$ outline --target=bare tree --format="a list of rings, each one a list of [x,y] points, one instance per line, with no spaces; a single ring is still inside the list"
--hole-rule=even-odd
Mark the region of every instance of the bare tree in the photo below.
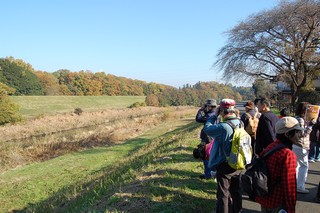
[[[320,43],[319,39],[320,29],[320,4],[319,0],[299,0],[295,1],[281,1],[279,5],[270,10],[266,10],[251,16],[227,32],[228,38],[227,44],[221,48],[217,55],[218,57],[215,65],[220,67],[226,79],[242,80],[250,78],[257,78],[268,79],[272,81],[284,81],[291,87],[292,97],[291,104],[294,105],[299,91],[305,86],[308,81],[315,78],[317,71],[320,67],[320,60],[319,51]]]

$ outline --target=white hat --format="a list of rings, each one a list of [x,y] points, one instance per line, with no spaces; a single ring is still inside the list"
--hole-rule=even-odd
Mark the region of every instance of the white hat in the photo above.
[[[277,122],[275,126],[276,134],[281,134],[286,133],[290,131],[295,129],[301,131],[305,129],[301,127],[300,127],[299,123],[297,119],[292,117],[283,117]]]

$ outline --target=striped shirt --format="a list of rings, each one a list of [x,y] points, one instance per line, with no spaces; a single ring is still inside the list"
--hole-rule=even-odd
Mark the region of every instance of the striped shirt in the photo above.
[[[267,158],[267,163],[269,171],[268,174],[268,183],[275,184],[272,188],[272,192],[263,197],[256,197],[256,202],[260,203],[263,207],[267,208],[271,208],[284,207],[287,211],[289,213],[295,212],[296,200],[296,155],[288,148],[284,148],[274,153]],[[261,154],[263,154],[271,149],[275,146],[281,143],[278,139],[276,141],[270,144]]]

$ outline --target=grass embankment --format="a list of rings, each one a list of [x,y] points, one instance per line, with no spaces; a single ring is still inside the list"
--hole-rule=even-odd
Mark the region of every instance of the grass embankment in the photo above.
[[[213,180],[201,180],[197,177],[203,170],[201,162],[193,160],[192,151],[198,142],[201,126],[191,120],[182,122],[181,121],[169,122],[158,127],[137,138],[128,141],[124,143],[108,147],[101,147],[65,155],[44,162],[26,166],[0,174],[0,211],[3,212],[23,209],[29,212],[164,212],[209,212],[214,209],[215,187]]]
[[[87,112],[96,111],[108,108],[125,108],[136,102],[145,102],[145,96],[11,96],[10,98],[21,107],[20,112],[23,116],[23,117],[28,119],[45,115],[55,115],[59,113],[73,112],[75,108],[80,108]]]
[[[80,116],[68,113],[63,115],[47,116],[36,119],[32,119],[22,123],[0,127],[0,173],[6,170],[32,163],[46,160],[72,152],[91,148],[97,146],[107,146],[120,143],[131,138],[137,137],[149,129],[153,128],[162,123],[180,119],[195,114],[195,107],[170,107],[166,108],[148,107],[141,108],[126,109],[107,109],[102,111],[92,112],[83,112]]]

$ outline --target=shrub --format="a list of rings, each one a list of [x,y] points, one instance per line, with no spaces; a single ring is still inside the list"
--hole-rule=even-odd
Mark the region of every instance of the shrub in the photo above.
[[[0,96],[0,125],[3,125],[7,123],[14,123],[20,121],[21,121],[22,118],[20,114],[19,113],[19,106],[11,101],[8,96]]]
[[[151,94],[147,96],[145,101],[147,106],[153,106],[158,107],[159,105],[159,100],[157,95]]]
[[[80,108],[75,108],[74,113],[78,115],[81,115],[83,112],[84,111]]]

